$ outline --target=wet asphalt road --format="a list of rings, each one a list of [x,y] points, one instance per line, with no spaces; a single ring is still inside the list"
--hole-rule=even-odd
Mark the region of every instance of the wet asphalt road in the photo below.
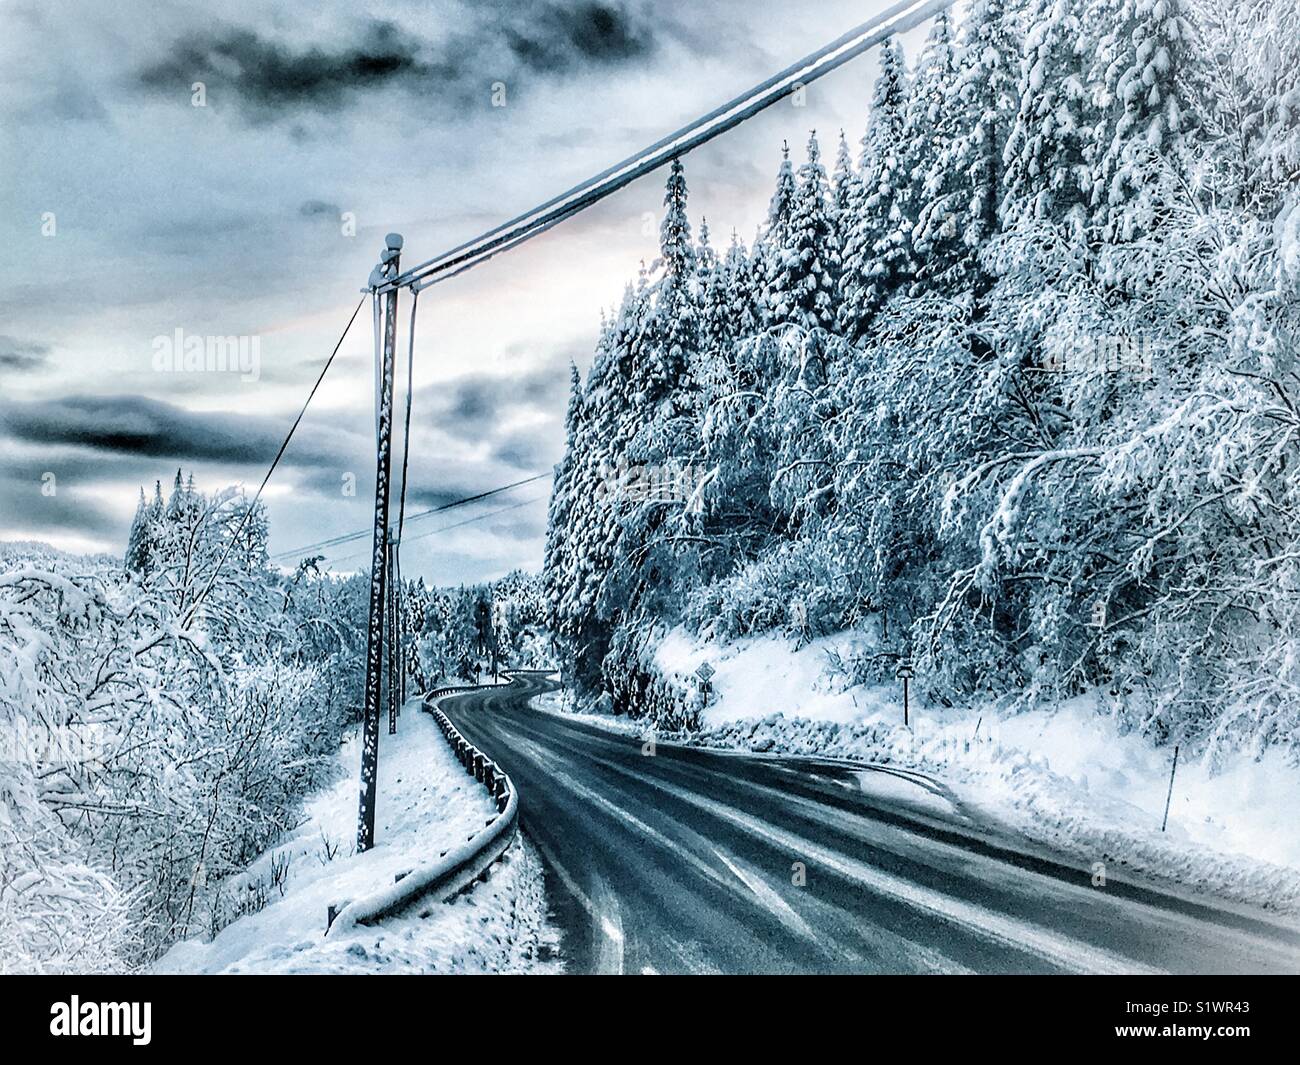
[[[1300,972],[1300,931],[1243,908],[1223,908],[1110,877],[1104,889],[1091,886],[1091,869],[1008,840],[947,796],[942,786],[917,775],[799,759],[771,758],[657,744],[651,756],[641,736],[621,734],[528,707],[528,698],[556,685],[540,675],[524,674],[509,687],[471,693],[441,704],[460,731],[509,773],[520,793],[522,829],[545,861],[549,904],[563,935],[562,956],[570,972],[900,973],[933,972],[1028,973],[1093,972]]]

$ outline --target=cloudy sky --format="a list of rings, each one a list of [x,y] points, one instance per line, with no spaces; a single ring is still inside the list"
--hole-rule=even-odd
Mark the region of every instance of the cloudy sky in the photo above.
[[[881,0],[597,0],[422,0],[198,3],[161,0],[2,0],[0,13],[0,401],[0,539],[39,539],[67,549],[121,552],[140,486],[192,469],[201,488],[257,484],[353,308],[388,231],[405,234],[407,264],[423,260],[530,207],[651,142],[865,20],[887,5]],[[423,294],[417,324],[410,505],[417,511],[549,470],[560,454],[569,360],[586,369],[601,315],[655,251],[663,174],[652,175],[513,253]],[[267,492],[273,553],[368,527],[374,479],[372,330],[364,308]],[[868,55],[810,87],[803,108],[786,101],[686,159],[693,222],[705,215],[719,244],[735,229],[748,241],[763,214],[784,138],[801,154],[811,128],[831,159],[841,127],[855,145],[863,128],[876,61]],[[447,582],[488,578],[540,563],[548,486],[545,480],[408,527],[403,572]],[[159,372],[154,353],[180,329],[183,336],[255,336],[261,357],[258,374]],[[369,545],[356,541],[326,553],[336,570],[363,566]],[[492,106],[500,82],[506,106]]]

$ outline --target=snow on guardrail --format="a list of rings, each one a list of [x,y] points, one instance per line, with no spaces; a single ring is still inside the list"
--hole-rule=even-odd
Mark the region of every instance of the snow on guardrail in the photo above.
[[[401,911],[426,896],[435,896],[440,900],[452,897],[483,874],[505,851],[513,840],[518,827],[518,796],[510,778],[490,759],[462,736],[438,705],[440,700],[449,696],[500,686],[496,684],[447,686],[432,690],[423,697],[424,710],[432,715],[466,771],[486,787],[496,802],[498,813],[481,829],[459,846],[412,870],[390,886],[347,904],[332,917],[326,935],[336,935],[359,924],[370,924]],[[512,677],[514,672],[503,672],[503,676]]]

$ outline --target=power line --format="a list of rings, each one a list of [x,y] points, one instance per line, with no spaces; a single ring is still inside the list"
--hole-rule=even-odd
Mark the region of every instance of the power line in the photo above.
[[[541,473],[496,488],[459,499],[411,515],[406,519],[412,521],[466,505],[551,476],[551,473]],[[331,538],[272,555],[272,559],[281,559],[302,555],[313,550],[338,546],[371,534],[372,530],[366,529]]]
[[[713,111],[588,180],[476,238],[412,268],[376,288],[379,292],[408,286],[414,291],[457,275],[541,233],[676,158],[721,135],[809,83],[829,73],[893,35],[905,32],[953,4],[956,0],[902,0],[894,6]]]
[[[349,318],[332,351],[321,370],[303,405],[280,446],[251,502],[247,506],[233,535],[228,539],[224,550],[211,576],[188,610],[183,624],[187,625],[214,585],[236,542],[279,463],[343,343],[365,300],[364,294]]]
[[[491,518],[520,508],[535,502],[547,500],[545,496],[535,496],[522,501],[457,522],[426,531],[408,538],[408,542],[422,539],[437,535]],[[359,557],[365,552],[355,552],[333,560],[336,564]]]
[[[413,292],[411,306],[408,343],[408,355],[403,442],[402,477],[399,507],[398,534],[398,543],[400,546],[405,517],[409,459],[409,440],[412,406],[414,346],[416,318],[418,303],[418,292]]]
[[[546,496],[535,496],[522,501],[502,507],[492,511],[445,526],[424,532],[410,539],[417,540],[436,535],[512,511],[535,502],[546,500]]]

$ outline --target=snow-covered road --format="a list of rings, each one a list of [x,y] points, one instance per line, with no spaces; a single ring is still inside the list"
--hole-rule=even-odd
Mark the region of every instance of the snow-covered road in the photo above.
[[[529,709],[527,698],[554,685],[535,676],[522,676],[510,688],[472,693],[443,705],[459,729],[510,774],[521,794],[521,827],[546,861],[549,906],[564,931],[563,958],[569,971],[676,972],[1300,972],[1300,932],[1251,910],[1220,908],[1110,877],[1094,887],[1094,870],[1002,838],[922,779],[794,759],[760,757],[658,743],[650,754],[643,739]]]

